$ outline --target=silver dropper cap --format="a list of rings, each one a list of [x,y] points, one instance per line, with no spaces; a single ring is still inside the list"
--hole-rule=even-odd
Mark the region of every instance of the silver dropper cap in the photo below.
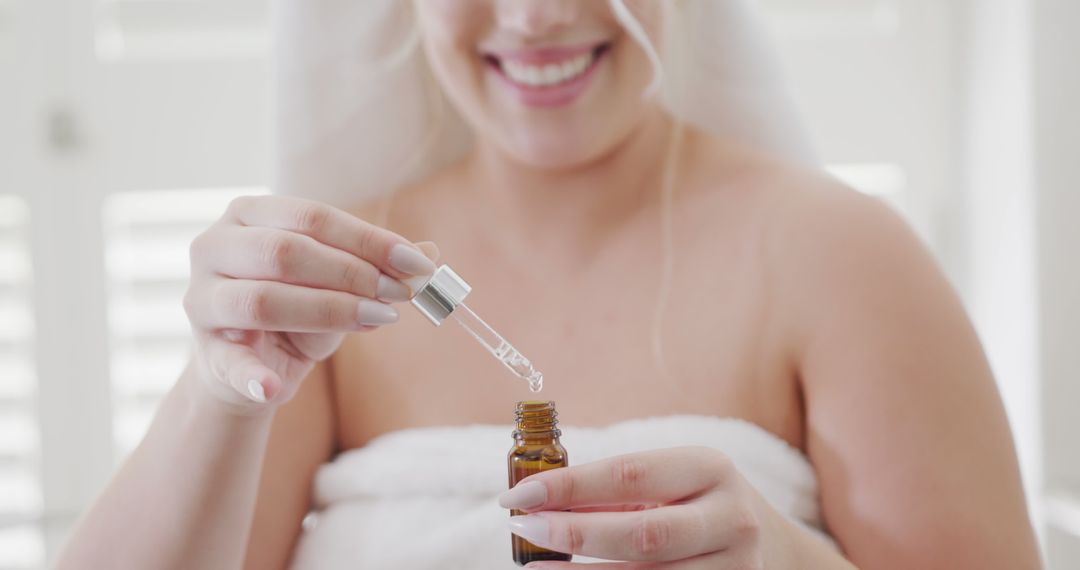
[[[410,302],[436,326],[440,325],[464,300],[471,290],[470,285],[459,276],[448,266],[444,264],[438,268],[427,282],[420,287]]]

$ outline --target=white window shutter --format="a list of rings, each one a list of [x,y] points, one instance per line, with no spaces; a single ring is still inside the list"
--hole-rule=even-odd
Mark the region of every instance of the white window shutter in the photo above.
[[[0,569],[35,567],[44,564],[44,543],[41,531],[42,503],[38,472],[39,449],[40,441],[36,418],[36,396],[33,357],[34,318],[32,314],[31,281],[32,275],[29,251],[29,209],[21,198],[11,195],[0,195]]]
[[[775,39],[785,76],[820,152],[832,172],[860,190],[879,195],[901,212],[950,269],[963,267],[962,253],[952,243],[958,231],[955,216],[945,216],[957,210],[962,199],[955,138],[959,124],[954,110],[958,87],[951,54],[955,53],[955,3],[930,0],[758,0]],[[962,273],[952,275],[962,283]]]
[[[108,61],[123,60],[213,58],[236,56],[260,56],[268,52],[268,0],[100,0],[95,33],[96,52],[99,58]]]
[[[266,193],[260,188],[141,191],[117,193],[109,196],[104,205],[105,245],[111,380],[114,414],[113,425],[115,456],[120,461],[140,441],[161,398],[177,379],[189,355],[191,332],[181,305],[189,275],[189,245],[192,239],[222,215],[229,201],[236,196]]]

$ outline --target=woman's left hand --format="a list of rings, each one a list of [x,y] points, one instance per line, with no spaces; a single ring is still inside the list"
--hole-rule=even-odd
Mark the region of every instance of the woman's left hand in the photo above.
[[[712,448],[684,447],[629,454],[587,464],[548,471],[528,477],[500,496],[500,506],[524,510],[531,514],[511,518],[511,531],[536,545],[556,551],[629,562],[586,565],[590,568],[713,569],[793,568],[789,535],[794,530],[740,475],[726,455]],[[561,569],[587,566],[566,562],[529,563],[528,568]]]

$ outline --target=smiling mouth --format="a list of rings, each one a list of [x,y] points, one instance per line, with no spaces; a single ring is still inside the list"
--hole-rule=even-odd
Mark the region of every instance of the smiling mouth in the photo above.
[[[503,58],[493,54],[485,54],[484,59],[498,72],[511,82],[525,88],[540,89],[553,87],[568,83],[580,77],[589,71],[609,49],[610,44],[601,44],[587,52],[560,60],[537,63],[526,63],[525,61]]]

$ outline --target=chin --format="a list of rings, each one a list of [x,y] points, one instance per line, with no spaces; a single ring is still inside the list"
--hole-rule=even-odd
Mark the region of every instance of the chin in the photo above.
[[[604,154],[606,147],[600,141],[583,139],[580,131],[575,128],[574,132],[550,132],[541,134],[534,131],[510,141],[502,147],[515,161],[533,168],[545,170],[569,170],[590,163]]]

